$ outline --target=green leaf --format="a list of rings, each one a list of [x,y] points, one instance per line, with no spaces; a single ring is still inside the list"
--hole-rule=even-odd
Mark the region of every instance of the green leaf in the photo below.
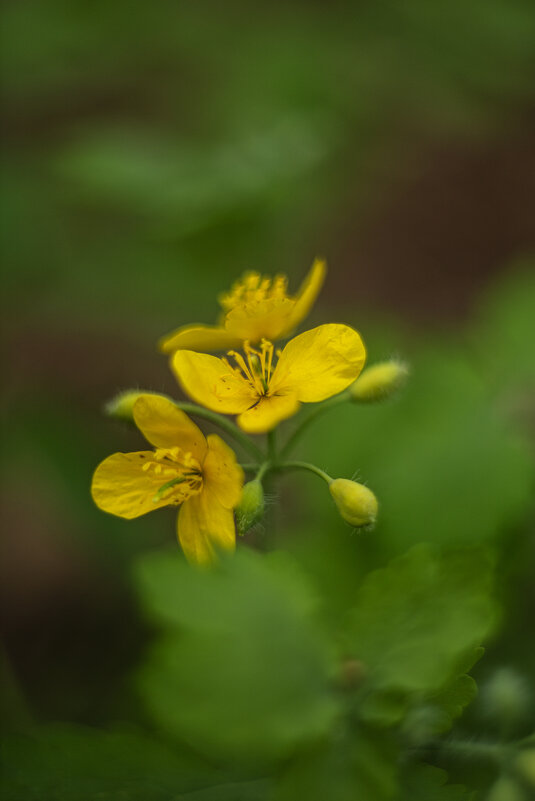
[[[473,657],[474,650],[491,631],[495,618],[494,605],[490,596],[491,569],[488,558],[480,552],[463,552],[440,556],[427,546],[417,546],[382,569],[370,573],[363,581],[351,619],[351,634],[354,656],[364,663],[367,677],[361,691],[362,707],[370,717],[393,721],[403,713],[403,698],[431,696],[446,688],[452,680],[465,671],[458,668],[462,661]],[[443,697],[441,702],[447,713],[465,701],[467,688],[459,685],[454,692],[450,685],[450,696]]]
[[[446,718],[442,731],[449,729],[452,722],[457,718],[461,716],[464,710],[475,698],[477,694],[477,685],[473,678],[467,674],[463,674],[457,678],[440,693],[432,698],[430,702],[432,706],[442,711]]]
[[[139,673],[139,688],[156,723],[170,734],[188,741],[203,753],[224,757],[255,758],[278,758],[299,745],[326,735],[339,708],[331,687],[332,657],[330,646],[312,618],[313,598],[294,565],[279,554],[270,559],[244,549],[212,570],[202,571],[189,566],[175,554],[150,555],[139,564],[137,575],[141,595],[149,611],[166,625],[167,629],[150,653],[148,662]]]
[[[3,798],[23,798],[27,801],[140,801],[168,801],[184,791],[184,798],[196,798],[196,790],[208,784],[220,784],[222,775],[187,751],[170,748],[166,745],[135,729],[103,731],[66,724],[57,724],[38,729],[30,735],[12,735],[2,743],[3,774],[0,789]]]
[[[383,732],[379,735],[371,730],[362,729],[356,732],[347,731],[328,742],[296,757],[290,762],[281,777],[275,795],[275,801],[295,801],[300,798],[309,801],[356,801],[362,799],[373,801],[387,801],[394,798],[397,785],[397,747]]]
[[[433,542],[450,548],[484,544],[504,536],[529,510],[533,492],[533,460],[526,442],[518,434],[507,415],[507,406],[491,388],[477,369],[479,359],[468,360],[464,351],[449,342],[447,346],[437,343],[407,345],[402,352],[411,364],[411,375],[406,387],[398,398],[386,403],[366,406],[342,405],[335,415],[327,413],[304,438],[308,460],[326,467],[335,476],[355,477],[372,488],[379,500],[379,515],[374,537],[390,554],[399,554],[417,542]],[[320,520],[319,527],[337,524],[319,492],[306,497],[311,518]]]
[[[398,801],[470,801],[474,795],[461,785],[448,785],[446,772],[433,766],[422,764],[416,764],[406,767],[401,776],[401,792]]]

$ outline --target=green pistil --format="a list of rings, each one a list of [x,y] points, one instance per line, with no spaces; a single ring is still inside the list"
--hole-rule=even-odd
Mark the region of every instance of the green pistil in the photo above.
[[[161,486],[152,499],[153,503],[157,503],[161,501],[163,495],[166,491],[174,486],[184,482],[188,479],[185,477],[178,477],[171,480]]]

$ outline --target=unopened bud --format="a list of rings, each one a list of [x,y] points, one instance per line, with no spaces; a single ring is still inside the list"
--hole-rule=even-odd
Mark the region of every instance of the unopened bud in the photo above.
[[[148,395],[163,397],[168,397],[159,393],[155,393],[147,391],[137,390],[125,390],[117,395],[105,404],[104,411],[108,416],[133,422],[133,408],[135,403],[140,397]]]
[[[532,699],[530,689],[524,677],[513,669],[505,667],[497,670],[482,689],[481,696],[482,701],[486,708],[487,715],[511,727],[520,722],[529,714]]]
[[[365,369],[358,378],[351,386],[349,390],[352,400],[359,402],[373,402],[385,399],[394,394],[404,384],[409,372],[407,365],[399,361],[392,360],[379,363]]]
[[[376,521],[378,509],[378,503],[374,493],[362,484],[346,479],[339,478],[332,481],[329,485],[330,492],[343,519],[353,526],[360,527],[372,524]]]
[[[264,513],[264,494],[261,481],[254,479],[245,484],[242,490],[241,500],[235,510],[238,534],[242,535],[250,528],[261,519]]]

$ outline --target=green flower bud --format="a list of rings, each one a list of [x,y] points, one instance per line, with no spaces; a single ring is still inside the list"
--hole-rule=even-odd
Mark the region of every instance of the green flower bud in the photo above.
[[[511,668],[504,667],[497,670],[482,689],[481,697],[488,715],[503,724],[514,727],[528,715],[532,700],[530,689],[524,677]]]
[[[117,395],[105,404],[104,411],[108,416],[133,422],[133,408],[135,403],[140,397],[148,395],[157,395],[161,397],[168,397],[159,393],[155,393],[147,391],[137,390],[125,390]]]
[[[351,399],[357,402],[373,402],[382,400],[391,396],[404,384],[409,372],[407,365],[398,361],[393,360],[376,364],[364,370],[356,381],[349,388]]]
[[[238,534],[243,535],[250,528],[261,519],[264,513],[264,494],[261,481],[254,479],[245,484],[242,490],[241,500],[235,510]]]
[[[360,527],[372,524],[376,521],[378,509],[378,502],[373,492],[363,485],[347,479],[338,478],[332,481],[329,485],[330,492],[343,519],[353,526]]]

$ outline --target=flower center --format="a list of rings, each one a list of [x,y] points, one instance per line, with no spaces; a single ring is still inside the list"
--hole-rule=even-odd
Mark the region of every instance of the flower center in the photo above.
[[[272,342],[262,338],[259,349],[252,348],[248,340],[244,342],[243,349],[245,356],[236,351],[229,351],[227,355],[235,361],[236,366],[232,365],[227,358],[222,360],[228,365],[230,371],[246,381],[260,397],[269,394],[269,384],[273,371],[273,355],[280,356],[280,349],[275,352]]]
[[[153,459],[146,461],[141,469],[146,472],[154,479],[161,479],[162,483],[153,497],[154,504],[164,500],[172,504],[180,504],[192,495],[202,491],[203,479],[200,463],[190,453],[183,451],[179,446],[171,448],[159,448],[155,450]]]
[[[263,277],[258,273],[250,272],[245,274],[242,280],[235,283],[229,292],[221,295],[219,299],[220,304],[226,313],[236,308],[259,303],[268,300],[287,300],[287,277],[279,274],[272,279],[268,277]]]

